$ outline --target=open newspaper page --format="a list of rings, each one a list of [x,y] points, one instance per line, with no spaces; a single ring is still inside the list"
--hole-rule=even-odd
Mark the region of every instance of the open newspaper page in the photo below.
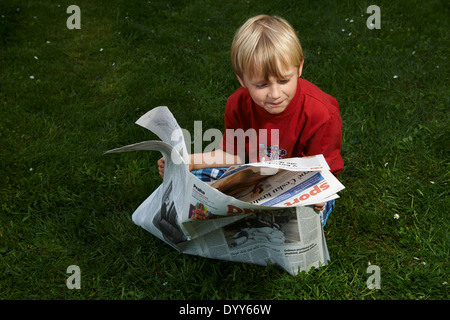
[[[329,257],[319,214],[308,205],[337,197],[336,193],[344,188],[329,171],[322,156],[307,158],[295,158],[279,161],[245,165],[231,168],[216,185],[202,181],[190,173],[185,159],[187,154],[182,135],[177,135],[177,142],[169,141],[173,139],[173,133],[180,128],[167,107],[158,107],[143,116],[138,123],[157,134],[163,141],[147,141],[111,150],[106,153],[145,150],[153,150],[161,152],[165,159],[165,175],[162,183],[134,212],[132,218],[134,223],[140,226],[181,252],[212,258],[266,265],[270,263],[277,264],[293,275],[302,270],[308,271],[312,267],[318,267],[327,263]],[[159,127],[167,124],[171,126],[170,130]]]
[[[185,163],[188,163],[188,154],[181,127],[180,127],[170,111],[166,106],[161,106],[151,110],[139,118],[135,123],[153,132],[163,141],[173,146],[176,151],[180,154]]]
[[[272,210],[262,213],[249,215],[239,221],[214,230],[201,237],[180,244],[180,250],[185,253],[218,259],[240,262],[252,263],[260,265],[277,264],[293,275],[301,271],[309,271],[311,267],[319,267],[325,265],[330,260],[319,216],[312,208],[304,206],[300,207],[278,210]]]
[[[239,200],[255,204],[273,207],[288,207],[299,204],[304,205],[309,205],[326,201],[337,198],[337,193],[345,187],[328,171],[323,169],[329,169],[322,155],[304,158],[295,158],[237,166],[228,171],[218,180],[212,183],[211,186],[226,194],[234,197]]]

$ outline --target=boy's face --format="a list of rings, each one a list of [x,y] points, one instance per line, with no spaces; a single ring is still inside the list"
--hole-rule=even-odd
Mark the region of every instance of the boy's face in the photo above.
[[[295,95],[297,86],[297,78],[300,77],[302,71],[303,63],[299,67],[293,66],[283,72],[286,75],[282,80],[274,77],[269,77],[268,81],[265,81],[263,76],[257,76],[253,78],[249,78],[245,73],[242,79],[239,75],[237,77],[241,85],[247,88],[254,102],[271,114],[278,114],[284,111]]]

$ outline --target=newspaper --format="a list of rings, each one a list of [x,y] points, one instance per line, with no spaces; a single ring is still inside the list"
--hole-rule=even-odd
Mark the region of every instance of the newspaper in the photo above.
[[[188,170],[188,155],[181,129],[167,107],[156,107],[143,116],[135,123],[154,132],[162,141],[146,141],[110,150],[105,153],[111,153],[144,150],[152,150],[161,152],[165,160],[165,171],[162,183],[135,211],[132,216],[133,222],[176,249],[183,253],[217,259],[262,265],[277,264],[292,275],[325,265],[330,260],[321,222],[321,213],[314,210],[311,205],[337,198],[337,193],[345,187],[329,172],[329,168],[323,156],[284,159],[233,166],[217,181],[209,183],[200,180]]]

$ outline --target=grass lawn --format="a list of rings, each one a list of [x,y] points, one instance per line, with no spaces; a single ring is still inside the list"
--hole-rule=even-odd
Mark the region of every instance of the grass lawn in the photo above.
[[[377,1],[381,11],[381,29],[368,29],[366,8],[373,2],[351,0],[345,1],[230,0],[226,1],[137,1],[133,0],[95,1],[50,1],[0,0],[0,299],[364,299],[402,299],[435,300],[448,299],[449,263],[449,116],[449,3],[444,1]],[[298,32],[306,57],[302,76],[339,100],[343,122],[343,156],[346,167],[339,178],[346,187],[325,229],[331,261],[328,266],[292,277],[277,266],[264,267],[208,259],[180,254],[132,222],[131,214],[161,182],[156,165],[159,152],[137,152],[104,156],[106,150],[157,137],[133,123],[144,113],[157,106],[167,105],[182,127],[192,132],[195,120],[202,120],[203,129],[216,128],[223,130],[223,115],[226,99],[239,85],[229,64],[229,49],[235,30],[249,17],[260,13],[275,14],[287,19]],[[369,290],[366,285],[368,263],[381,267],[381,289]],[[68,30],[66,8],[73,3],[81,8],[81,29]],[[66,284],[70,264],[81,268],[81,290],[69,290]]]

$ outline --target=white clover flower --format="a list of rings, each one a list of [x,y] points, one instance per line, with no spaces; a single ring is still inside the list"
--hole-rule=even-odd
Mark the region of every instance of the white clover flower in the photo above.
[[[394,75],[393,78],[396,79],[398,78],[398,75]]]
[[[30,77],[30,79],[34,79],[34,75],[30,75],[29,79]]]

